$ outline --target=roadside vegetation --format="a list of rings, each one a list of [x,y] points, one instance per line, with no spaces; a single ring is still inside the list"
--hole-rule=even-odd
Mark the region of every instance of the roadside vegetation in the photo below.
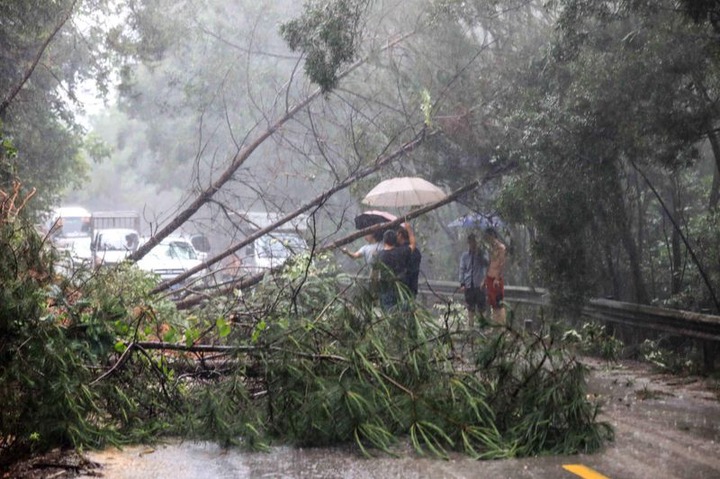
[[[593,452],[613,436],[611,428],[597,420],[598,408],[585,395],[585,369],[549,335],[525,335],[509,329],[488,328],[480,335],[448,328],[432,313],[416,305],[394,315],[381,314],[363,287],[339,277],[331,260],[301,258],[282,274],[266,280],[231,309],[212,302],[194,313],[178,313],[171,303],[148,296],[154,282],[130,265],[73,280],[53,274],[53,255],[13,202],[5,202],[2,219],[2,243],[14,253],[3,257],[2,362],[2,418],[0,463],[7,464],[23,456],[59,446],[79,448],[157,440],[164,436],[180,436],[261,450],[273,444],[320,446],[354,443],[364,455],[391,454],[399,441],[410,441],[418,453],[444,458],[453,450],[484,459],[555,453]],[[219,316],[220,307],[243,314]]]

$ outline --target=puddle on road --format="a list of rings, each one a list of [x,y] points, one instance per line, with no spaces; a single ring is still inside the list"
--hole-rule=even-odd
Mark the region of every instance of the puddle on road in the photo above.
[[[213,443],[176,441],[152,447],[139,446],[86,453],[88,459],[104,465],[99,472],[106,479],[151,478],[155,479],[282,478],[322,479],[329,478],[384,478],[544,479],[568,477],[561,465],[583,463],[611,478],[656,479],[660,477],[711,479],[720,478],[720,406],[715,395],[708,396],[701,391],[666,383],[646,374],[644,370],[611,370],[596,367],[589,383],[589,394],[595,395],[604,403],[602,419],[610,421],[616,428],[616,441],[596,455],[564,457],[556,456],[495,461],[475,461],[466,456],[456,455],[449,461],[416,456],[409,448],[400,452],[400,459],[383,456],[367,460],[351,447],[341,448],[303,449],[277,446],[267,453],[249,453],[234,449],[224,449]],[[657,391],[664,394],[646,394]]]
[[[447,461],[420,457],[410,454],[406,457],[392,458],[385,456],[367,459],[348,449],[301,449],[289,447],[277,447],[266,453],[252,453],[231,449],[224,449],[214,444],[205,442],[183,442],[178,441],[152,447],[144,446],[129,447],[122,450],[112,449],[86,453],[88,459],[102,464],[103,468],[98,471],[105,479],[135,479],[140,477],[157,479],[242,478],[307,478],[311,479],[360,478],[406,479],[421,478],[497,478],[530,479],[541,477],[536,475],[539,464],[530,465],[531,459],[504,461],[476,461],[461,455]]]

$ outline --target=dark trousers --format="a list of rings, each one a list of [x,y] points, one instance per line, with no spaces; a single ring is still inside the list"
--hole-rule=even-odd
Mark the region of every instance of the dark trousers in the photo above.
[[[469,310],[481,312],[485,309],[486,305],[486,297],[485,290],[476,286],[465,288],[465,301],[467,306]]]

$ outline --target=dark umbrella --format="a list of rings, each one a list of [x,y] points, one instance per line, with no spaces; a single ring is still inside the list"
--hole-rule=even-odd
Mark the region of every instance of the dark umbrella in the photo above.
[[[476,228],[484,230],[493,229],[497,230],[505,226],[503,222],[498,217],[486,215],[479,213],[469,214],[455,220],[448,224],[448,227],[471,228]]]
[[[362,213],[355,217],[355,225],[356,229],[363,229],[371,226],[396,220],[396,216],[383,211],[371,210]]]

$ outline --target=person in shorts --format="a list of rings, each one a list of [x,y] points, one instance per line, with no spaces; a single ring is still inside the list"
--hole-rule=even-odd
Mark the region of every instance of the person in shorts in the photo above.
[[[504,289],[504,271],[507,254],[507,248],[500,238],[496,230],[491,227],[484,232],[484,238],[490,249],[490,259],[486,274],[485,283],[488,303],[491,309],[493,322],[499,325],[506,325],[506,315],[504,301],[505,292]]]

